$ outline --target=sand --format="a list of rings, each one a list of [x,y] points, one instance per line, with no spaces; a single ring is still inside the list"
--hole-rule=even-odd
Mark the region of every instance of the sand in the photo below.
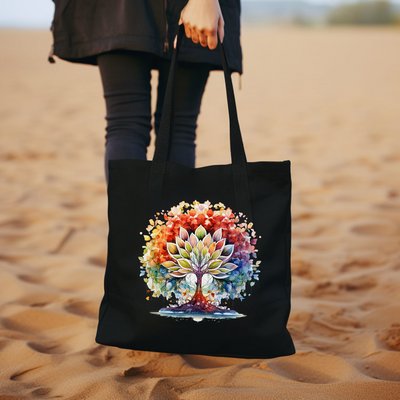
[[[107,200],[103,164],[105,125],[105,106],[97,67],[76,65],[59,60],[52,66],[46,60],[51,41],[50,32],[0,31],[0,83],[1,101],[0,193],[0,399],[49,398],[82,399],[250,399],[363,399],[400,400],[400,30],[381,28],[243,28],[244,73],[240,92],[237,73],[233,75],[241,125],[249,161],[291,159],[293,184],[292,311],[288,325],[298,354],[269,360],[253,360],[133,351],[99,345],[94,341],[107,252]],[[222,72],[213,72],[208,83],[198,123],[197,166],[229,162],[228,119]]]

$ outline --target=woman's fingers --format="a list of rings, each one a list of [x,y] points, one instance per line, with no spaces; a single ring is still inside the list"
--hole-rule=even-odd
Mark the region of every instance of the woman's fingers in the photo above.
[[[191,37],[193,42],[197,44],[198,42],[199,44],[199,34],[196,28],[191,28]]]
[[[212,31],[205,37],[207,37],[207,41],[206,46],[207,44],[210,49],[214,49],[216,48],[218,44],[218,40],[216,31]]]
[[[184,24],[185,33],[188,38],[192,38],[192,34],[191,30],[189,26],[189,24],[185,23]]]
[[[200,31],[196,28],[184,23],[184,27],[187,38],[191,38],[194,43],[200,43],[203,47],[207,47],[207,46],[211,49],[215,49],[218,44],[218,39],[216,31],[205,31],[207,30]],[[218,34],[221,42],[223,42],[224,34],[224,23],[222,15],[218,22]],[[175,36],[174,43],[174,48],[176,48],[177,36]]]
[[[208,43],[209,44],[208,40],[208,36],[202,33],[200,33],[199,38],[200,43],[203,47],[207,47]]]
[[[190,30],[191,34],[192,41],[195,43],[200,43],[203,47],[207,47],[207,46],[211,49],[213,49],[217,47],[218,41],[216,35],[209,35],[203,34],[203,33],[191,28],[187,28]],[[174,48],[176,48],[177,40],[177,34],[174,39]],[[185,31],[186,33],[186,29],[185,27]]]

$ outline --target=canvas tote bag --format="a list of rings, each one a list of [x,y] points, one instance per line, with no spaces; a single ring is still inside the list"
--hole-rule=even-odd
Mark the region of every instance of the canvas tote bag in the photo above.
[[[223,45],[219,43],[224,72],[229,111],[231,164],[192,168],[168,161],[174,125],[174,104],[178,54],[184,30],[181,24],[171,64],[160,127],[153,160],[121,159],[109,160],[108,209],[109,228],[107,261],[104,282],[104,296],[101,302],[96,338],[96,343],[129,349],[162,352],[249,358],[269,358],[294,354],[295,348],[286,326],[290,311],[291,278],[290,265],[291,233],[291,181],[290,160],[247,162],[239,125],[231,78]]]

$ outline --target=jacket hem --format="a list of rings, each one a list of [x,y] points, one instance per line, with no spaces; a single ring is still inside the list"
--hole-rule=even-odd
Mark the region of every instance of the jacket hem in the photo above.
[[[126,36],[122,37],[110,38],[70,44],[65,42],[54,42],[54,55],[66,61],[85,64],[97,65],[97,55],[115,50],[143,51],[154,55],[163,58],[171,59],[173,48],[168,52],[164,52],[164,43],[147,36]],[[201,48],[199,53],[194,55],[190,46],[185,46],[183,42],[178,60],[189,62],[201,62],[210,64],[210,70],[222,70],[222,65],[218,48],[210,51],[205,48]],[[237,72],[242,75],[242,68],[241,63],[235,62],[237,58],[237,54],[231,54],[228,60],[231,72]]]

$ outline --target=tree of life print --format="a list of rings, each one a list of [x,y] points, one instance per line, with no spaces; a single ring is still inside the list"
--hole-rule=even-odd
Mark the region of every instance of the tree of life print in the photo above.
[[[144,235],[145,242],[143,256],[138,258],[142,264],[140,273],[154,297],[164,296],[170,302],[169,306],[152,313],[164,316],[178,318],[191,318],[198,323],[205,318],[214,319],[246,317],[220,304],[223,300],[238,299],[242,300],[251,294],[246,293],[246,284],[253,286],[259,278],[259,266],[261,261],[257,261],[256,234],[252,222],[248,222],[245,215],[240,212],[236,215],[222,203],[213,205],[208,201],[201,203],[195,201],[191,204],[183,201],[169,210],[156,213],[154,220],[150,219],[147,229],[149,235]]]

